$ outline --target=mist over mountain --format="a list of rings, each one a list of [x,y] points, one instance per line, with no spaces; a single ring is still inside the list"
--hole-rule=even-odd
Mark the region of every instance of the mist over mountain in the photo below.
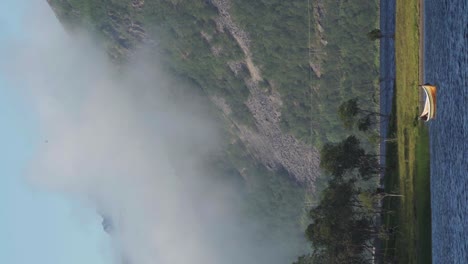
[[[6,43],[10,52],[0,66],[9,76],[8,81],[18,87],[36,109],[44,141],[34,158],[28,173],[30,182],[44,189],[61,193],[90,206],[109,221],[112,226],[109,233],[113,239],[116,254],[130,263],[288,263],[304,248],[299,225],[268,221],[268,214],[281,216],[281,210],[294,199],[272,206],[262,206],[261,191],[253,198],[249,189],[269,188],[252,179],[249,187],[232,165],[225,161],[224,140],[225,134],[220,117],[200,91],[194,90],[192,84],[169,73],[155,56],[148,56],[148,50],[143,48],[124,64],[116,65],[86,31],[65,32],[51,12],[43,5],[36,5],[28,18],[27,26],[29,34],[17,42]],[[278,192],[303,194],[302,189],[291,183]],[[300,199],[293,197],[299,206],[290,208],[289,216],[300,215]],[[261,212],[257,208],[268,208],[270,212]]]
[[[375,62],[376,46],[365,37],[377,15],[377,4],[361,0],[354,3],[341,2],[337,8],[332,1],[234,1],[222,0],[200,1],[173,1],[50,0],[33,7],[27,22],[31,33],[18,43],[8,43],[13,51],[0,66],[10,73],[10,80],[23,90],[36,108],[42,130],[41,135],[47,141],[38,152],[30,169],[30,180],[43,188],[64,193],[93,207],[103,218],[103,226],[113,239],[117,255],[130,263],[290,263],[308,248],[303,232],[309,221],[306,210],[317,200],[324,181],[320,180],[319,149],[325,143],[339,141],[349,133],[342,127],[336,112],[341,101],[360,95],[371,108],[377,104],[368,93],[374,93],[378,81],[368,73],[376,72]]]
[[[256,161],[271,172],[278,173],[287,172],[288,177],[309,189],[313,194],[319,174],[319,154],[317,149],[327,142],[337,142],[349,133],[342,127],[337,114],[338,106],[342,101],[358,96],[370,107],[376,107],[377,68],[375,62],[377,46],[367,39],[367,34],[373,27],[372,21],[377,22],[377,3],[367,1],[339,2],[325,0],[292,2],[276,1],[236,1],[222,0],[200,1],[102,1],[50,0],[49,3],[59,19],[69,32],[79,29],[84,29],[100,38],[100,42],[115,63],[125,63],[142,46],[147,47],[174,72],[193,81],[220,110],[228,126],[232,141],[237,141]],[[237,170],[242,172],[242,167],[237,165]]]

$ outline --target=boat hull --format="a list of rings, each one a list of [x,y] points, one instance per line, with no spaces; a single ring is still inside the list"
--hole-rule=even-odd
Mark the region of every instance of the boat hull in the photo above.
[[[422,85],[421,87],[425,93],[426,96],[424,109],[422,114],[421,114],[420,118],[426,122],[427,122],[432,119],[435,119],[436,113],[436,93],[437,89],[436,86],[430,85]]]

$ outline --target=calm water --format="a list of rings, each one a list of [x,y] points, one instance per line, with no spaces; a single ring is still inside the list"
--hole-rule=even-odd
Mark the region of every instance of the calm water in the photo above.
[[[394,38],[381,38],[380,43],[380,112],[387,115],[391,113],[392,107],[392,100],[394,92],[395,72],[395,55]],[[395,0],[380,0],[380,28],[384,34],[392,34],[395,30]],[[382,122],[379,126],[384,139],[388,134],[388,122]],[[380,152],[381,155],[385,155],[386,151],[386,145],[382,138]],[[381,163],[382,167],[385,167],[385,159],[381,159]]]
[[[425,81],[438,85],[437,111],[437,119],[429,124],[431,151],[431,183],[432,217],[433,263],[468,263],[468,0],[425,0]]]

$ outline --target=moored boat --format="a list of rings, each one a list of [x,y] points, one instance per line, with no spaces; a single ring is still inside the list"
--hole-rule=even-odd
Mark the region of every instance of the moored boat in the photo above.
[[[436,86],[428,84],[425,84],[420,86],[423,90],[425,93],[425,102],[423,111],[420,116],[420,119],[426,122],[430,120],[435,118],[436,106],[436,90],[437,90]]]

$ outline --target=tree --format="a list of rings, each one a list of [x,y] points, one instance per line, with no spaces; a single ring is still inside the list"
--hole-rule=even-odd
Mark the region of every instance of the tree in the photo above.
[[[296,264],[317,263],[368,263],[372,259],[366,259],[365,256],[374,255],[373,249],[369,242],[371,239],[381,235],[381,231],[376,228],[372,219],[375,213],[369,214],[363,214],[359,212],[364,210],[365,206],[360,204],[357,195],[359,192],[355,185],[355,180],[343,180],[335,178],[330,181],[328,188],[324,190],[323,197],[319,205],[310,211],[310,216],[313,221],[306,229],[306,237],[312,244],[314,248],[312,254],[299,258]]]
[[[367,37],[372,41],[383,38],[383,37],[387,37],[394,38],[394,34],[383,34],[380,29],[374,29],[367,33]]]
[[[369,131],[367,130],[371,127],[372,123],[370,116],[366,116],[366,117],[358,119],[357,122],[357,126],[359,131]]]
[[[367,131],[374,125],[380,122],[379,118],[387,118],[390,116],[373,111],[360,108],[358,102],[358,98],[354,98],[346,101],[341,104],[338,109],[338,114],[343,124],[347,129],[352,129],[355,125],[361,131]]]
[[[359,173],[362,179],[367,180],[371,178],[374,174],[382,173],[382,169],[376,156],[371,154],[367,154],[360,157],[358,167]]]
[[[396,37],[395,36],[395,34],[384,34],[380,29],[376,28],[367,33],[367,37],[368,39],[373,41],[379,39],[387,37],[392,38]]]
[[[354,136],[349,136],[349,137],[337,144],[328,143],[324,145],[321,151],[321,160],[320,167],[329,172],[333,175],[337,177],[341,177],[345,171],[356,167],[359,162],[359,157],[364,154],[364,150],[359,147],[360,141]]]
[[[360,146],[360,141],[353,135],[340,142],[335,144],[329,143],[325,144],[321,150],[321,158],[320,167],[334,176],[340,178],[347,172],[357,169],[359,173],[358,176],[365,180],[367,180],[375,174],[380,173],[382,170],[377,158],[378,155],[368,153]]]
[[[387,197],[391,197],[396,196],[401,197],[404,195],[389,194],[391,195],[382,195],[367,191],[361,191],[357,196],[357,201],[362,208],[363,209],[368,213],[373,214],[389,213],[393,213],[393,211],[389,210],[385,210],[384,208],[380,207],[376,208],[375,206],[384,198]]]
[[[353,127],[355,121],[355,117],[359,114],[358,100],[357,98],[353,98],[348,100],[344,102],[339,106],[338,111],[339,116],[343,123],[345,127],[349,129]]]
[[[373,41],[374,41],[383,37],[383,35],[380,29],[375,29],[371,30],[371,31],[367,33],[368,38]]]

